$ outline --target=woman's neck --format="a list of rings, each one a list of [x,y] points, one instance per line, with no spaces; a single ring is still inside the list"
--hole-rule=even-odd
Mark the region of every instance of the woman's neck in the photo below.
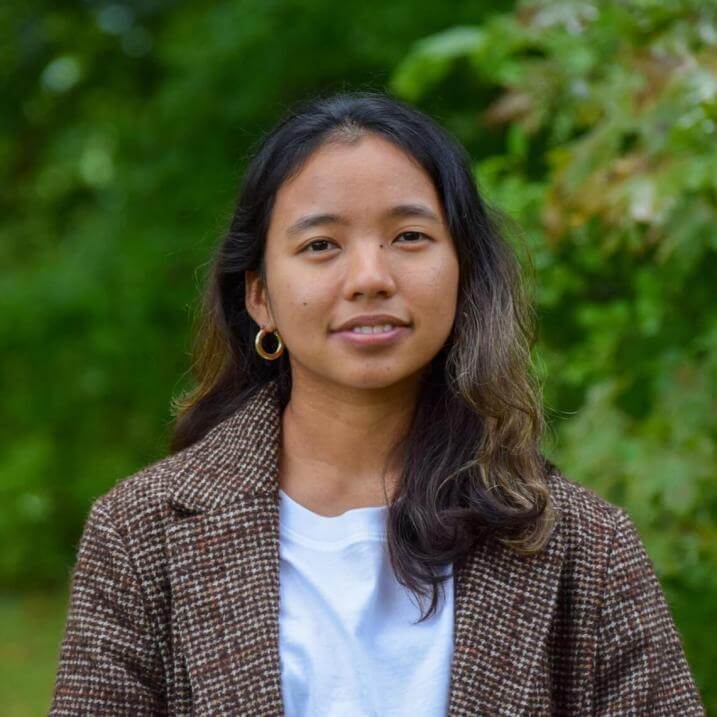
[[[279,483],[286,493],[303,505],[323,515],[338,514],[352,508],[385,505],[383,474],[388,454],[398,437],[406,431],[412,415],[415,395],[404,387],[379,393],[375,391],[308,391],[295,384],[289,401],[282,414],[281,429]],[[393,465],[386,468],[386,487],[389,497],[400,473],[400,466]]]

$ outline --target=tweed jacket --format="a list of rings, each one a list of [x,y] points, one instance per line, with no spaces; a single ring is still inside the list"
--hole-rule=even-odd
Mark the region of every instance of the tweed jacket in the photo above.
[[[50,715],[283,715],[279,644],[279,517],[278,464],[281,417],[276,383],[270,382],[196,443],[125,478],[91,504],[71,578],[70,600],[50,711]],[[560,520],[544,552],[524,558],[494,542],[482,541],[454,574],[454,652],[451,669],[448,715],[704,715],[704,709],[684,654],[682,644],[649,558],[628,514],[554,470],[548,480]]]

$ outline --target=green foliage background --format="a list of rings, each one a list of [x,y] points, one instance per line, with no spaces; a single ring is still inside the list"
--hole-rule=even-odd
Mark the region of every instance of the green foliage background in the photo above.
[[[89,503],[123,477],[166,453],[170,398],[187,384],[189,326],[206,262],[228,219],[240,174],[253,145],[290,103],[308,95],[346,89],[385,88],[425,109],[460,138],[474,157],[477,182],[490,202],[518,222],[505,225],[534,275],[540,335],[535,357],[544,375],[546,404],[554,431],[545,449],[566,474],[628,509],[639,528],[662,581],[706,703],[717,711],[714,666],[717,662],[717,519],[715,382],[717,371],[717,8],[713,2],[681,0],[440,4],[343,2],[341,10],[327,0],[227,1],[206,4],[156,0],[152,3],[20,3],[0,6],[0,26],[11,33],[0,45],[2,104],[0,108],[0,259],[0,338],[3,348],[0,454],[0,585],[19,598],[42,587],[64,591]],[[46,699],[54,667],[50,659],[39,694]],[[18,621],[16,606],[0,609],[0,620]],[[32,703],[29,687],[13,709]],[[0,668],[12,671],[12,648]]]

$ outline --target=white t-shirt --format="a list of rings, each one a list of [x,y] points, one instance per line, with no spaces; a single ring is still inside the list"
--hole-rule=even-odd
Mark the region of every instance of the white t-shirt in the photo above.
[[[412,624],[421,616],[414,596],[397,582],[391,567],[385,539],[385,520],[388,508],[384,506],[352,509],[338,516],[322,516],[297,503],[280,488],[280,652],[283,701],[286,717],[441,717],[447,713],[454,632],[453,577],[444,584],[445,601],[439,592],[438,612],[420,624]],[[450,574],[452,566],[447,565],[444,574]]]

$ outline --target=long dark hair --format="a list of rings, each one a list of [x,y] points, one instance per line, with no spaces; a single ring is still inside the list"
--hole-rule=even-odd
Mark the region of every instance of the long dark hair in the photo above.
[[[266,281],[265,240],[275,197],[282,183],[298,173],[311,154],[327,142],[355,142],[370,132],[389,140],[418,161],[431,178],[442,203],[459,260],[459,293],[456,316],[450,337],[425,372],[409,430],[395,446],[388,460],[404,467],[389,506],[387,526],[388,548],[396,578],[418,598],[431,594],[430,606],[420,622],[436,611],[439,587],[447,579],[440,566],[465,560],[477,540],[495,539],[524,555],[540,552],[549,539],[556,520],[545,476],[555,467],[541,455],[539,445],[545,428],[540,386],[533,371],[534,315],[517,256],[499,229],[498,217],[479,196],[467,151],[432,118],[390,95],[379,92],[365,91],[312,98],[291,110],[261,142],[247,167],[230,226],[211,263],[196,335],[194,371],[198,385],[173,403],[175,420],[170,448],[173,453],[195,443],[269,381],[277,380],[282,408],[291,394],[291,372],[286,350],[278,360],[266,361],[255,352],[254,340],[258,327],[245,309],[245,270],[257,271]]]

